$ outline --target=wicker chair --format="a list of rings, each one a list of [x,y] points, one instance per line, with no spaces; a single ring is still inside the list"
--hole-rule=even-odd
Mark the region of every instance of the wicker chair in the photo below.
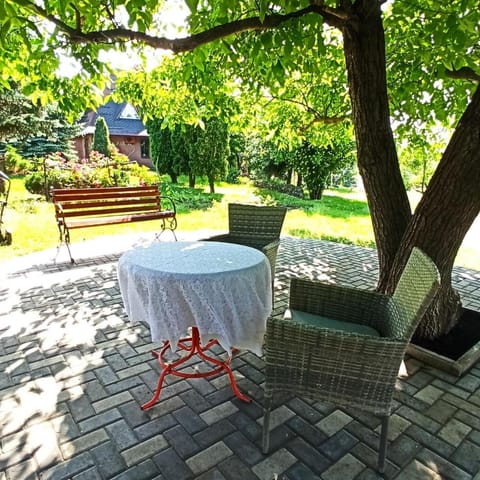
[[[308,280],[292,278],[291,282],[289,307],[283,319],[270,318],[267,322],[265,342],[265,407],[263,433],[263,449],[266,454],[269,448],[269,419],[273,393],[279,391],[290,392],[316,400],[330,402],[340,407],[351,407],[381,416],[382,426],[378,458],[378,471],[384,472],[387,446],[388,424],[396,380],[407,345],[417,325],[430,303],[439,285],[439,277],[436,265],[421,251],[414,247],[393,296]]]
[[[229,233],[210,237],[205,240],[216,241],[240,244],[252,247],[262,251],[268,258],[271,268],[272,285],[274,280],[276,259],[278,250],[280,243],[280,235],[287,209],[285,207],[273,206],[262,206],[232,203],[228,203],[228,210]]]

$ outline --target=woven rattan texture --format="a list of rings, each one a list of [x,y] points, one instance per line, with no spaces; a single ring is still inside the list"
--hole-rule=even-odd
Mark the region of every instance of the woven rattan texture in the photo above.
[[[229,233],[210,237],[206,240],[234,243],[252,247],[262,251],[267,257],[271,266],[272,279],[274,279],[276,259],[280,242],[280,235],[286,213],[286,208],[273,206],[264,206],[230,203],[228,207]]]
[[[351,406],[380,415],[389,415],[396,380],[410,334],[415,328],[438,287],[438,273],[433,263],[419,249],[414,249],[405,269],[398,287],[392,298],[376,293],[312,281],[291,278],[290,308],[341,320],[373,326],[380,334],[379,338],[296,323],[290,320],[272,318],[268,320],[265,345],[266,376],[265,393],[269,397],[276,391],[290,391],[297,395],[333,403],[339,406]]]

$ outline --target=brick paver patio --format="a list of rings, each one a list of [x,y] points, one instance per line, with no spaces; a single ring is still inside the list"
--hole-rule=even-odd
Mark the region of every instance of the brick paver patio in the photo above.
[[[216,480],[283,479],[364,480],[378,478],[374,471],[379,422],[374,416],[290,397],[278,398],[271,420],[273,429],[270,455],[262,455],[260,444],[262,409],[263,360],[248,351],[236,355],[232,363],[240,388],[254,399],[250,405],[235,399],[225,374],[210,380],[169,378],[158,405],[143,413],[138,406],[150,398],[158,376],[158,368],[150,354],[151,346],[148,327],[130,324],[124,312],[116,276],[116,263],[125,243],[110,240],[72,246],[77,252],[78,264],[72,268],[68,262],[52,263],[52,251],[4,264],[0,289],[0,408],[1,430],[0,480],[41,479],[115,479]],[[480,364],[473,367],[461,380],[409,358],[406,363],[408,374],[399,379],[391,423],[387,477],[404,480],[427,479],[480,480]],[[289,276],[308,276],[367,289],[375,285],[377,263],[374,251],[326,242],[296,239],[283,237],[277,265],[275,314],[282,315],[287,301]],[[480,311],[480,273],[456,267],[453,281],[461,293],[466,306]]]

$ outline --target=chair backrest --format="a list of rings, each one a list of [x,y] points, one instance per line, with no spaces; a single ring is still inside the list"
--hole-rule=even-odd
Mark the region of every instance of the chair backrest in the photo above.
[[[416,247],[414,247],[408,260],[395,290],[392,296],[392,300],[399,314],[397,324],[393,326],[395,336],[409,341],[415,330],[419,322],[425,313],[439,287],[440,277],[436,266],[433,262],[426,254]]]
[[[279,206],[262,206],[231,203],[228,205],[229,227],[229,233],[234,236],[239,237],[256,237],[264,239],[279,239],[287,209]]]

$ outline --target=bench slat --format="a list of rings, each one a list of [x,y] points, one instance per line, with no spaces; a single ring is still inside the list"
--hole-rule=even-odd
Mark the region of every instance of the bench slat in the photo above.
[[[124,206],[117,208],[100,208],[96,209],[92,208],[86,209],[68,210],[61,213],[60,212],[58,216],[62,218],[77,217],[86,217],[91,216],[102,217],[107,217],[110,215],[115,215],[127,213],[133,214],[136,212],[140,213],[151,212],[158,212],[159,210],[158,205],[147,205],[145,206],[131,206],[133,207]]]
[[[69,210],[85,210],[97,208],[112,207],[116,207],[120,208],[126,205],[149,205],[153,208],[159,209],[160,201],[159,196],[151,198],[122,198],[121,200],[115,199],[103,199],[99,201],[90,199],[82,201],[57,201],[57,204],[60,205],[65,212]]]
[[[53,202],[63,202],[94,201],[100,201],[104,199],[113,199],[136,198],[144,198],[148,199],[160,197],[159,191],[149,191],[147,192],[106,192],[94,194],[79,194],[73,193],[61,195],[54,193],[53,198]]]
[[[86,188],[73,188],[57,189],[53,189],[53,193],[58,196],[75,194],[76,195],[93,195],[93,196],[105,193],[124,193],[126,194],[134,192],[146,192],[153,191],[158,193],[158,185],[153,185],[149,186],[115,187]]]
[[[168,218],[172,216],[173,212],[169,211],[165,211],[163,212],[157,212],[145,214],[122,216],[99,217],[76,220],[70,220],[66,223],[69,229],[73,229],[85,227],[126,223],[141,221],[145,221],[157,219]]]

